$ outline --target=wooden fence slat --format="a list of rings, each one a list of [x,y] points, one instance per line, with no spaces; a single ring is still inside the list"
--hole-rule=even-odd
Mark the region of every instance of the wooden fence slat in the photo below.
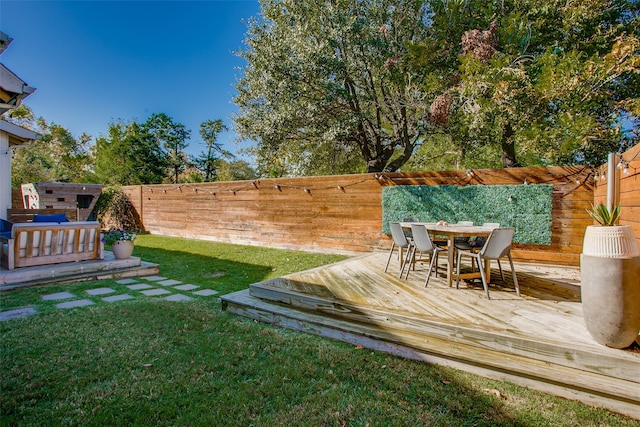
[[[182,185],[150,185],[122,187],[138,211],[146,230],[152,233],[227,242],[326,252],[345,253],[387,249],[391,239],[382,233],[382,189],[386,186],[409,185],[501,185],[552,184],[552,245],[520,245],[513,251],[516,259],[543,262],[578,265],[585,228],[593,223],[586,211],[593,203],[606,197],[606,182],[593,182],[589,168],[576,167],[518,168],[494,170],[474,170],[471,178],[463,171],[420,172],[267,179],[251,181],[221,182]],[[620,174],[620,200],[625,203],[622,219],[631,224],[638,235],[640,212],[640,175],[633,169],[629,175]]]

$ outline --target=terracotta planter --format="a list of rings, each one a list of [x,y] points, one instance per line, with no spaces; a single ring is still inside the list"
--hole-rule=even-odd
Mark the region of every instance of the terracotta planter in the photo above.
[[[583,315],[586,326],[592,336],[598,343],[615,348],[625,348],[633,344],[640,330],[640,254],[633,232],[629,226],[589,226],[586,231],[581,259],[581,288]]]
[[[129,240],[125,241],[117,241],[112,244],[112,251],[116,259],[126,259],[130,258],[134,247],[134,242]]]

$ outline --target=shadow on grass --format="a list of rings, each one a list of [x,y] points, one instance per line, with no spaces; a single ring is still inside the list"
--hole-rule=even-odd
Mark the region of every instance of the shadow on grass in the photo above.
[[[246,288],[252,283],[263,280],[273,272],[273,268],[249,263],[219,259],[211,256],[195,255],[179,251],[173,251],[164,249],[144,248],[136,248],[135,256],[139,256],[145,261],[160,264],[160,274],[169,278],[218,290],[221,294],[238,291]]]
[[[133,255],[138,256],[145,261],[160,264],[160,275],[187,283],[192,283],[207,288],[215,289],[222,294],[233,292],[247,288],[250,284],[308,269],[344,259],[344,256],[308,253],[265,248],[159,236],[143,235],[137,241]]]

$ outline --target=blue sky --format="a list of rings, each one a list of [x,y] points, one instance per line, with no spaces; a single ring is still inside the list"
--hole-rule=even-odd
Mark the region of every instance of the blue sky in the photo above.
[[[199,124],[208,119],[220,119],[232,129],[232,116],[237,110],[233,104],[234,84],[241,74],[238,69],[244,62],[233,53],[242,48],[247,30],[246,21],[259,13],[259,0],[192,1],[59,1],[0,0],[0,30],[15,39],[1,57],[0,61],[36,90],[25,102],[39,116],[63,126],[76,136],[87,133],[93,136],[106,135],[110,121],[118,119],[144,121],[153,113],[165,113],[191,130],[188,152],[196,155],[204,149],[199,133]],[[237,152],[236,134],[228,131],[217,138],[229,151]]]

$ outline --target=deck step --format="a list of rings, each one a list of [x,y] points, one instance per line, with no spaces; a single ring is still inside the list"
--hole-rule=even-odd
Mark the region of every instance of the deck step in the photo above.
[[[158,274],[160,265],[142,261],[137,256],[122,260],[116,259],[111,252],[105,252],[105,259],[73,262],[21,268],[0,271],[0,291],[7,291],[19,288],[57,283],[64,283],[76,281],[134,277]]]
[[[491,329],[471,324],[464,325],[414,313],[405,313],[398,309],[388,310],[340,302],[330,298],[298,293],[274,285],[280,278],[269,281],[253,284],[250,288],[250,295],[259,299],[291,305],[292,307],[347,321],[373,325],[385,331],[393,331],[394,336],[409,336],[418,338],[416,345],[421,346],[425,338],[443,340],[459,345],[471,345],[479,351],[493,351],[535,359],[541,362],[576,368],[596,374],[605,373],[609,376],[624,380],[634,378],[640,390],[640,364],[637,355],[627,352],[606,350],[595,354],[592,348],[583,348],[579,343],[573,342],[560,343],[547,340],[538,336],[532,337],[506,328],[502,330]]]
[[[274,290],[267,284],[255,284],[249,289],[221,297],[225,311],[266,323],[322,336],[404,357],[456,368],[494,379],[511,382],[534,389],[616,411],[640,419],[639,369],[638,358],[622,351],[619,355],[594,354],[577,346],[568,345],[565,350],[554,344],[512,337],[499,333],[446,324],[428,319],[405,316],[401,313],[386,313],[376,309],[335,303],[330,300]]]

